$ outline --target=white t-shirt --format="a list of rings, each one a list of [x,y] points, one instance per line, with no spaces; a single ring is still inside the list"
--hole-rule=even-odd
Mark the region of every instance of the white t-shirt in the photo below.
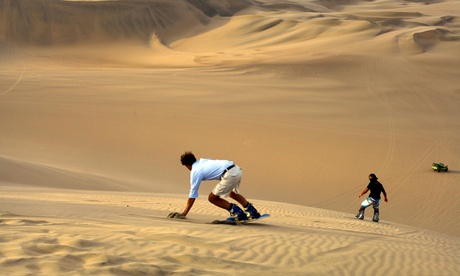
[[[220,178],[225,169],[232,165],[233,163],[232,161],[224,160],[217,160],[205,159],[201,158],[192,165],[192,169],[190,175],[190,181],[191,187],[189,197],[192,198],[198,198],[198,192],[201,182],[205,180],[220,180]]]

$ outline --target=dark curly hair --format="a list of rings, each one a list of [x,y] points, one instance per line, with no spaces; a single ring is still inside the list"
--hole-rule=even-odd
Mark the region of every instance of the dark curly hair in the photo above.
[[[377,177],[374,173],[371,173],[369,176],[369,180],[372,181],[377,181],[378,178]]]
[[[196,162],[196,158],[192,152],[188,151],[181,155],[180,161],[181,160],[182,165],[186,166],[187,165],[192,165]]]

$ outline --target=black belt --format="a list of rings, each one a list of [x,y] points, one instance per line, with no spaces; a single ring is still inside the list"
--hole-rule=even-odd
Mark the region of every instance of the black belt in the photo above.
[[[221,176],[222,177],[223,177],[225,173],[235,167],[235,164],[232,164],[232,165],[226,168],[223,172]]]

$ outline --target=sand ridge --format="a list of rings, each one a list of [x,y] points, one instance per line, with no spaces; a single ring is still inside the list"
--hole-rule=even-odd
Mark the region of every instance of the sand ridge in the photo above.
[[[182,207],[183,199],[172,195],[157,195],[135,194],[52,191],[35,193],[35,197],[29,196],[22,191],[2,189],[2,206],[24,214],[5,212],[0,213],[3,244],[15,242],[2,251],[2,271],[16,275],[23,273],[46,274],[68,273],[78,275],[96,274],[127,275],[153,275],[168,273],[200,275],[219,273],[230,276],[244,268],[248,274],[263,273],[269,275],[281,275],[288,272],[293,275],[348,274],[359,274],[371,271],[378,275],[392,275],[396,271],[405,275],[426,274],[454,275],[458,270],[458,241],[436,233],[387,222],[377,223],[356,220],[348,214],[301,206],[265,201],[254,201],[260,208],[274,216],[265,221],[244,226],[226,226],[209,224],[219,213],[207,202],[198,200],[195,215],[187,220],[169,220],[165,218],[169,209]],[[25,205],[33,204],[36,208],[32,212]],[[48,199],[37,201],[37,196]]]

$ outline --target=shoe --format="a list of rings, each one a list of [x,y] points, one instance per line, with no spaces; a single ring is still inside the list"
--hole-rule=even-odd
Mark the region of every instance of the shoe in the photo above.
[[[375,222],[378,222],[379,220],[379,213],[374,213],[373,219],[371,219]]]
[[[249,219],[256,219],[260,217],[261,216],[260,214],[252,204],[248,202],[248,204],[246,208],[245,207],[246,214]]]
[[[238,205],[231,203],[230,216],[227,220],[234,221],[244,221],[248,220],[248,218],[246,214]]]
[[[356,217],[357,218],[361,220],[365,219],[364,218],[364,210],[360,209],[357,214]]]

